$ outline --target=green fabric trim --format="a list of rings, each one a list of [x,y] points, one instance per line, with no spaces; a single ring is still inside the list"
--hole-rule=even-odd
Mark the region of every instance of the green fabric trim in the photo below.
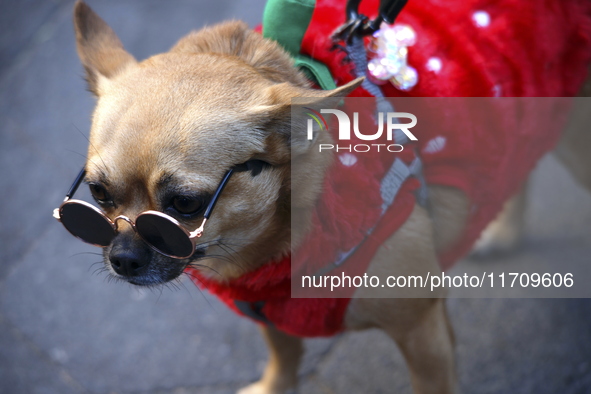
[[[322,63],[300,53],[301,44],[306,31],[310,23],[315,5],[315,0],[268,0],[263,15],[263,37],[271,39],[279,43],[295,60],[295,65],[303,71],[310,79],[314,81],[324,90],[335,89],[336,85],[332,76],[327,66]]]
[[[315,5],[315,0],[268,0],[263,15],[263,36],[275,40],[281,45],[293,56],[299,55],[302,41],[311,20]]]
[[[324,90],[336,89],[337,87],[331,74],[327,66],[326,65],[307,56],[301,54],[296,56],[295,57],[295,65],[303,71],[311,80],[316,81],[319,86]]]

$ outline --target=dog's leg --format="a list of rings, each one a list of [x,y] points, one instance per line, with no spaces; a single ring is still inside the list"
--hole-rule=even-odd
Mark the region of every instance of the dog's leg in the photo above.
[[[297,382],[297,376],[300,360],[303,353],[303,347],[301,339],[284,333],[272,327],[262,325],[261,330],[269,348],[270,353],[269,360],[262,377],[259,381],[252,384],[238,391],[238,394],[276,394],[285,393],[288,389],[296,387]]]
[[[416,393],[432,393],[434,394],[455,393],[456,377],[454,363],[454,337],[447,315],[444,300],[440,299],[425,299],[424,308],[423,317],[409,331],[395,324],[384,328],[385,332],[394,339],[402,351],[410,371],[412,385]]]
[[[438,253],[444,251],[455,243],[464,230],[469,211],[469,202],[466,196],[457,189],[443,186],[430,186],[429,191],[431,206],[431,213],[433,222],[435,247]],[[473,250],[473,255],[480,256],[493,255],[512,251],[521,241],[524,223],[524,215],[526,204],[527,184],[522,187],[519,193],[505,203],[504,208],[495,220],[489,224],[482,233]]]
[[[469,202],[464,193],[453,187],[429,185],[429,191],[430,211],[433,228],[433,233],[435,249],[437,253],[444,251],[449,247],[452,246],[463,233],[466,222],[468,218],[469,208]]]
[[[472,251],[472,255],[476,257],[483,257],[487,256],[500,255],[511,252],[518,246],[522,239],[523,232],[527,193],[527,182],[519,192],[505,203],[502,210],[494,221],[489,224],[481,234]]]
[[[415,393],[421,394],[434,393],[455,393],[456,382],[453,343],[453,333],[446,314],[444,299],[424,298],[398,298],[397,296],[408,296],[408,288],[379,288],[359,288],[348,309],[345,322],[348,329],[380,328],[393,338],[402,351],[410,370],[412,383]],[[438,276],[440,270],[435,253],[432,224],[425,210],[416,206],[409,219],[391,238],[380,247],[369,268],[367,274],[383,278],[388,275],[403,276],[418,275],[425,277],[427,272]],[[363,297],[384,297],[382,298],[361,298]]]
[[[591,147],[591,134],[588,130],[591,126],[591,99],[587,98],[576,101],[569,118],[569,122],[554,152],[559,159],[581,185],[591,192]],[[508,252],[515,248],[521,239],[523,228],[527,183],[518,194],[508,201],[495,221],[491,222],[483,232],[473,250],[473,255],[482,256]],[[591,97],[591,77],[581,90],[580,97]]]
[[[379,327],[397,343],[409,368],[414,394],[438,394],[455,393],[456,379],[454,356],[454,335],[448,319],[444,299],[357,299],[352,301],[355,309],[366,308],[370,304],[369,310],[373,310],[389,317],[378,322],[364,320],[361,327]]]

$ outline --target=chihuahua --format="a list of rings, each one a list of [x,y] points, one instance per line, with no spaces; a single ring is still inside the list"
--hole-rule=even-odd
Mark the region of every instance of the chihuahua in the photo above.
[[[332,162],[330,155],[310,155],[311,145],[290,136],[291,98],[303,97],[322,104],[348,95],[363,82],[360,78],[333,90],[312,89],[306,76],[295,68],[292,59],[278,44],[247,28],[243,22],[228,22],[194,32],[181,39],[169,52],[138,62],[125,49],[111,28],[82,1],[77,1],[74,11],[77,50],[85,70],[90,91],[98,98],[93,117],[87,163],[61,207],[55,213],[70,232],[87,242],[103,247],[105,264],[112,275],[139,286],[155,286],[176,279],[191,266],[210,280],[226,283],[290,254],[292,242],[304,238],[311,208],[320,195],[323,177]],[[362,287],[348,305],[344,319],[344,328],[351,330],[379,327],[399,345],[408,365],[415,393],[455,393],[454,338],[442,298],[364,298]],[[440,272],[437,254],[461,237],[471,205],[461,190],[429,184],[429,211],[417,204],[404,224],[378,249],[369,266],[368,273],[429,271]],[[243,394],[282,393],[296,385],[298,367],[303,351],[301,339],[267,324],[260,325],[270,348],[270,359],[261,380],[239,391]],[[585,153],[591,146],[591,136],[571,128],[559,143],[558,154],[577,178],[591,190],[591,158]],[[512,244],[518,235],[506,240],[506,229],[518,226],[515,209],[507,209],[497,220],[496,227],[489,231],[483,248]],[[71,198],[82,180],[86,182],[99,208]],[[301,233],[292,233],[290,206],[301,211]],[[233,261],[216,258],[226,253],[226,240],[241,240],[232,246]],[[299,176],[290,172],[294,153],[302,169]],[[319,134],[313,145],[332,142],[327,134]]]

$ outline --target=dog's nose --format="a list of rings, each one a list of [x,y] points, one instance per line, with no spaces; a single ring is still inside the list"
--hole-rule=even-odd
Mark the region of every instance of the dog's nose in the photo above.
[[[143,268],[150,262],[150,254],[146,246],[142,244],[142,241],[134,239],[135,237],[131,236],[131,234],[121,234],[120,232],[113,242],[113,246],[109,254],[109,258],[112,268],[118,274],[127,277],[132,277],[140,275]]]
[[[117,253],[113,253],[113,249],[109,255],[111,265],[116,273],[120,275],[130,277],[139,275],[143,267],[147,265],[147,260],[142,258],[138,254],[131,251],[124,251]]]

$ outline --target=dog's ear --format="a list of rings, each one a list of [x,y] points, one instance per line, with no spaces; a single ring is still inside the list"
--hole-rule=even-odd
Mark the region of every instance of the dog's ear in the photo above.
[[[86,71],[86,76],[90,90],[98,97],[100,80],[104,78],[110,79],[122,71],[127,67],[136,63],[134,57],[125,51],[121,42],[114,32],[87,4],[80,0],[78,0],[74,7],[74,24],[76,36],[77,50],[81,61]]]
[[[340,99],[347,96],[363,82],[364,78],[358,78],[338,88],[330,90],[324,90],[304,88],[295,86],[288,83],[281,83],[270,86],[265,92],[270,106],[274,107],[291,105],[294,98],[299,103],[310,105],[317,102],[321,102],[324,104],[333,103],[332,106],[336,105]]]
[[[321,109],[335,108],[341,100],[362,84],[364,78],[359,78],[333,90],[322,90],[310,89],[294,86],[288,83],[284,83],[273,85],[266,90],[265,95],[267,104],[257,106],[251,109],[251,115],[258,115],[272,137],[281,137],[291,150],[292,155],[297,155],[305,153],[315,141],[318,130],[314,129],[315,134],[312,139],[308,138],[307,121],[310,109],[317,111]]]

